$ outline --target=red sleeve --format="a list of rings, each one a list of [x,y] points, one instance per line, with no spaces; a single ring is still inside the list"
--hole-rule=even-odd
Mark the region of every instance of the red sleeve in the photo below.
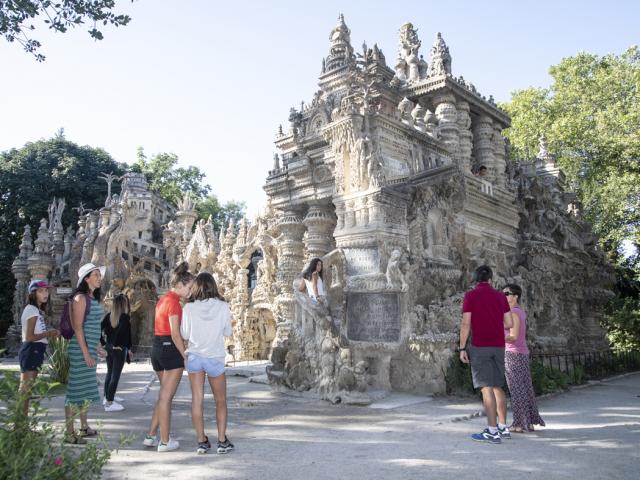
[[[169,306],[168,304],[167,311],[167,318],[169,318],[172,316],[177,315],[181,321],[182,317],[182,308],[179,302],[171,302]]]
[[[462,309],[463,313],[471,313],[473,309],[473,300],[472,302],[473,296],[469,294],[471,292],[467,292],[464,297]]]

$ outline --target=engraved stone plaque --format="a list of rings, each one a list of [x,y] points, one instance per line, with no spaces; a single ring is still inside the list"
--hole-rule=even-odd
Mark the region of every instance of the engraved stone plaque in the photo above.
[[[376,342],[395,342],[399,340],[400,334],[400,316],[399,297],[397,293],[352,293],[347,294],[347,316],[348,322],[347,335],[350,340]]]
[[[377,249],[357,248],[346,248],[344,250],[347,268],[347,276],[359,275],[379,272],[379,255]]]

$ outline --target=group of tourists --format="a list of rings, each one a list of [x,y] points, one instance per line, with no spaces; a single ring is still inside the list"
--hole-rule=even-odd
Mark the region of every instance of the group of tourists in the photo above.
[[[143,441],[144,447],[157,447],[158,453],[179,449],[179,442],[169,436],[172,402],[185,369],[188,373],[192,395],[192,419],[196,437],[198,453],[206,453],[211,450],[211,443],[205,432],[203,410],[205,376],[216,401],[217,453],[228,453],[235,448],[226,435],[227,416],[224,337],[232,335],[230,307],[219,293],[214,277],[205,271],[195,276],[189,272],[188,263],[182,263],[174,269],[170,283],[170,291],[158,300],[155,315],[155,334],[151,355],[151,363],[160,383],[160,391],[153,412],[148,432]],[[101,303],[101,285],[106,269],[89,263],[79,267],[77,285],[68,302],[68,311],[72,335],[68,344],[69,374],[65,403],[66,431],[64,442],[74,444],[84,444],[86,437],[96,436],[98,432],[89,426],[87,415],[89,406],[100,401],[96,369],[99,356],[106,359],[107,371],[104,383],[103,405],[106,412],[124,411],[123,399],[115,395],[125,362],[131,361],[132,339],[129,298],[123,294],[116,295],[111,301],[110,311],[106,312]],[[43,362],[48,338],[56,337],[61,333],[54,329],[47,329],[44,318],[49,296],[49,284],[43,280],[33,280],[28,287],[28,303],[21,317],[23,341],[19,355],[24,416],[29,412],[29,392]],[[75,430],[76,416],[80,418],[80,428]]]
[[[500,291],[490,286],[493,275],[491,268],[485,265],[480,267],[475,271],[476,287],[465,294],[463,302],[463,315],[460,330],[459,353],[462,363],[470,363],[474,388],[481,390],[483,403],[488,425],[483,431],[472,435],[472,440],[500,444],[502,439],[511,439],[511,431],[519,433],[533,431],[536,425],[546,425],[538,412],[532,382],[529,361],[529,352],[526,341],[526,315],[520,304],[523,289],[515,284],[508,284]],[[511,426],[507,426],[507,402],[504,390],[505,376],[510,394],[513,419]],[[472,340],[468,346],[469,336]]]
[[[191,414],[199,453],[207,453],[212,447],[204,428],[203,405],[206,378],[216,401],[217,453],[227,453],[235,448],[226,435],[227,415],[224,337],[232,335],[230,307],[219,293],[214,277],[204,271],[194,277],[186,262],[177,266],[172,273],[169,290],[156,304],[151,363],[160,383],[160,390],[143,444],[164,453],[179,448],[179,442],[170,436],[172,402],[186,367],[192,392]],[[481,266],[475,271],[476,287],[465,294],[459,344],[460,360],[471,365],[474,388],[481,390],[488,426],[482,432],[472,435],[473,440],[498,444],[514,432],[532,431],[535,425],[545,425],[537,409],[531,378],[526,337],[526,315],[520,305],[522,290],[518,285],[508,284],[500,292],[491,286],[492,272],[489,266]],[[89,426],[87,415],[89,405],[100,400],[96,372],[98,357],[106,358],[107,372],[104,383],[103,406],[108,413],[126,409],[116,391],[124,364],[131,360],[132,337],[129,300],[125,294],[117,294],[111,301],[110,311],[106,313],[101,303],[101,285],[106,269],[89,263],[80,267],[76,287],[69,299],[69,314],[72,332],[68,347],[70,369],[65,402],[66,432],[64,442],[75,444],[86,443],[85,437],[97,436],[97,431]],[[24,415],[28,415],[28,393],[43,362],[48,339],[59,336],[59,330],[46,328],[45,317],[50,287],[45,280],[33,280],[28,287],[28,301],[21,318],[23,343],[19,355]],[[326,303],[326,294],[322,278],[323,261],[315,257],[303,273],[300,288],[315,302]],[[507,403],[504,389],[505,374],[512,402],[513,423],[507,426]],[[80,429],[75,428],[76,416],[80,421]]]

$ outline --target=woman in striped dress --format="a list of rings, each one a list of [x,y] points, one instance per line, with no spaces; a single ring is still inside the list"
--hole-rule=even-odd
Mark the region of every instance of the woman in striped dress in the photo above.
[[[77,288],[72,298],[71,320],[74,331],[74,335],[69,342],[69,355],[70,363],[69,378],[65,403],[66,431],[65,442],[77,444],[85,443],[84,437],[96,436],[97,432],[88,425],[87,410],[92,403],[100,401],[97,382],[96,369],[98,348],[101,331],[101,322],[105,312],[100,302],[100,288],[104,271],[104,267],[99,268],[92,264],[86,264],[79,268]],[[74,426],[75,416],[79,414],[80,420],[80,431],[76,432]],[[87,307],[86,302],[90,302],[89,314],[85,315]]]

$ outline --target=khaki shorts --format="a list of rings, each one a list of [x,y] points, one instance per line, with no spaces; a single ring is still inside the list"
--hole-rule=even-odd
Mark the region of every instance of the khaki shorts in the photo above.
[[[505,382],[505,349],[502,347],[482,347],[470,346],[469,353],[473,383],[474,388],[491,387],[503,387]]]

